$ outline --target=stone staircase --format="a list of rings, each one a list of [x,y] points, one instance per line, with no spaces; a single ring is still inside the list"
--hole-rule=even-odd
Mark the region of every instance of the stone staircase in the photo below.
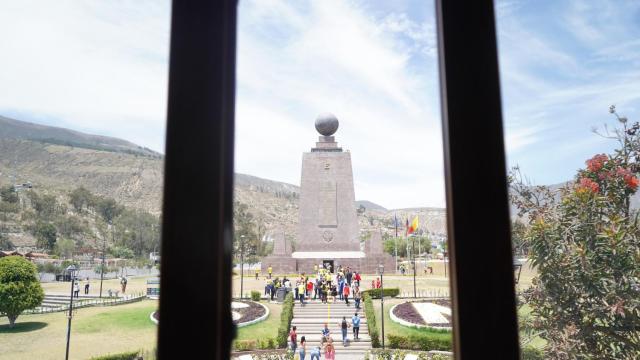
[[[360,310],[356,310],[352,299],[348,307],[343,301],[338,300],[334,303],[324,304],[319,301],[309,300],[303,306],[297,301],[294,306],[292,325],[297,327],[298,341],[304,336],[307,342],[307,358],[311,349],[316,346],[320,346],[321,340],[321,331],[324,327],[324,323],[327,323],[336,349],[336,359],[363,359],[366,351],[371,348],[371,340],[368,330],[367,322],[362,301]],[[347,320],[351,324],[351,318],[356,311],[361,319],[359,335],[360,340],[354,340],[353,335],[352,328],[348,328],[348,341],[347,346],[343,346],[340,324],[344,316]]]

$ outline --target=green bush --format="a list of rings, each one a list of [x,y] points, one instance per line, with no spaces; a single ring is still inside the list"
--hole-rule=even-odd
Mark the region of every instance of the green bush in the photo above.
[[[536,348],[532,346],[526,346],[521,349],[521,359],[524,360],[543,360],[544,358],[544,352],[540,349]]]
[[[251,290],[251,299],[254,301],[260,301],[261,297],[261,293],[258,291],[253,290],[252,292]]]
[[[243,351],[254,350],[256,349],[257,341],[255,340],[238,340],[236,341],[235,342],[235,349],[239,351]]]
[[[371,338],[373,348],[377,348],[380,347],[380,341],[375,314],[375,311],[371,297],[366,291],[363,295],[365,311],[368,326],[369,334]]]
[[[282,307],[281,320],[276,341],[279,348],[287,348],[287,340],[293,315],[293,307],[294,303],[293,296],[293,292],[289,292],[286,296]]]
[[[139,358],[140,352],[141,351],[133,351],[131,352],[126,352],[117,354],[101,356],[99,357],[92,357],[91,360],[135,360]]]
[[[452,351],[452,335],[445,336],[441,333],[424,333],[426,334],[403,336],[390,334],[387,336],[388,342],[390,348],[428,351],[434,350],[447,351]]]
[[[398,288],[384,288],[384,296],[387,297],[394,297],[398,296],[400,292]],[[362,292],[363,296],[365,294],[370,294],[371,297],[375,299],[379,299],[381,296],[381,289],[369,289],[371,290],[366,290]]]

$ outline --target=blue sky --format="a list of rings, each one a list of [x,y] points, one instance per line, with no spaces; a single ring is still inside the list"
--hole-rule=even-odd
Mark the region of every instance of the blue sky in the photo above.
[[[236,171],[299,184],[301,153],[310,149],[318,137],[312,125],[318,113],[331,111],[342,121],[336,137],[341,146],[352,153],[357,198],[370,200],[390,208],[444,205],[444,191],[435,27],[432,1],[302,1],[258,0],[240,2],[238,37],[238,71]],[[0,44],[4,45],[0,63],[0,114],[26,120],[123,138],[162,151],[164,141],[170,6],[167,1],[22,1],[0,3]],[[510,165],[518,164],[535,183],[556,183],[569,179],[591,154],[609,151],[614,144],[591,133],[592,127],[615,123],[607,108],[613,104],[632,121],[640,120],[640,1],[518,1],[496,3],[507,155]]]

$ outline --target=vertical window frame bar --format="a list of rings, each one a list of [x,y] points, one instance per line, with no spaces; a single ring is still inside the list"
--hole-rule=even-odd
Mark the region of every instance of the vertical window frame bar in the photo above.
[[[446,191],[449,251],[451,255],[450,268],[453,315],[454,350],[456,359],[474,359],[482,349],[491,349],[492,356],[502,359],[519,359],[519,347],[506,171],[494,9],[492,0],[436,0],[436,16],[437,22]]]

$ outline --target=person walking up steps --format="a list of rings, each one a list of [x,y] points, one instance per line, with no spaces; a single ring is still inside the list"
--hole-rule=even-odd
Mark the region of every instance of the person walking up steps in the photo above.
[[[354,297],[355,307],[356,309],[360,309],[361,296],[361,292],[360,292],[358,287],[355,287],[354,290]]]
[[[347,344],[348,338],[347,334],[348,328],[350,325],[346,320],[346,317],[343,317],[342,321],[340,324],[342,335],[343,346],[346,346]]]
[[[343,297],[347,306],[349,306],[349,305],[350,287],[348,283],[345,283],[343,291]]]
[[[311,359],[312,360],[320,360],[321,352],[321,351],[320,347],[317,346],[313,348],[310,353]]]
[[[359,340],[359,331],[360,319],[357,312],[356,312],[352,318],[351,320],[352,322],[353,332],[354,340]]]

